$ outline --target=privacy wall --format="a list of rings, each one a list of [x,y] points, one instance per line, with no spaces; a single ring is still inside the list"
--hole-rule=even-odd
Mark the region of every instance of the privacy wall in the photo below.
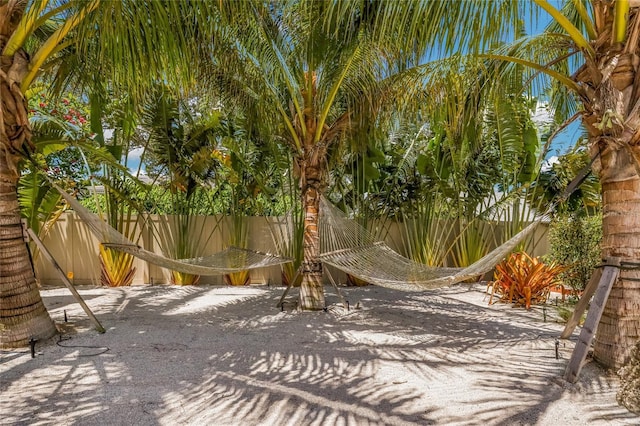
[[[75,285],[100,285],[100,263],[98,253],[99,241],[76,215],[71,211],[63,214],[46,235],[42,237],[44,243],[64,271]],[[169,216],[150,215],[140,219],[133,217],[129,223],[134,242],[148,250],[165,255],[161,249],[171,238],[171,233],[179,232],[166,224],[172,222]],[[229,218],[210,216],[198,216],[195,221],[190,237],[197,241],[203,256],[211,255],[222,250],[230,241]],[[248,248],[260,251],[275,253],[274,232],[277,226],[285,226],[279,218],[249,217],[247,221],[248,237]],[[133,285],[152,284],[166,284],[170,282],[170,271],[137,259],[133,263],[136,270]],[[56,286],[62,284],[51,264],[36,251],[34,257],[37,277],[42,286]],[[251,271],[251,283],[278,285],[282,283],[280,267],[269,267]],[[541,255],[547,253],[548,245],[546,237],[547,226],[543,224],[535,232],[532,239],[535,243],[533,255]],[[402,249],[398,245],[400,230],[392,225],[386,238],[387,244],[401,253]],[[223,285],[223,276],[203,276],[200,280],[201,284]],[[332,270],[333,277],[341,282],[345,282],[345,275]]]

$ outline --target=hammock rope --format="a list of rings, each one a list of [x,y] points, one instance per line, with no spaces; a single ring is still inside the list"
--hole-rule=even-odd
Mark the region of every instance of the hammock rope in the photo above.
[[[552,203],[545,214],[539,216],[521,231],[477,261],[464,268],[434,267],[422,264],[402,256],[380,241],[370,232],[353,220],[323,197],[321,198],[319,224],[320,248],[319,260],[366,282],[404,291],[420,291],[447,286],[480,276],[490,271],[534,231],[542,221],[549,216],[557,204],[565,200],[589,175],[594,161],[600,156],[597,152],[566,188],[559,199]],[[144,249],[132,242],[83,206],[73,197],[57,185],[51,182],[92,231],[107,247],[111,246],[146,261],[172,270],[199,275],[217,275],[293,262],[293,259],[234,247],[230,247],[212,256],[180,260],[170,259]]]
[[[536,229],[546,215],[539,217],[521,231],[505,242],[471,265],[464,268],[434,267],[419,263],[400,255],[383,242],[377,240],[371,232],[353,220],[323,197],[321,201],[319,227],[321,242],[319,258],[322,262],[369,283],[404,291],[420,291],[439,288],[480,276],[490,271]]]
[[[97,215],[87,209],[74,197],[52,182],[52,184],[76,213],[105,247],[112,248],[132,255],[140,259],[167,269],[195,275],[219,275],[266,267],[279,265],[292,262],[292,259],[252,250],[232,246],[210,256],[187,259],[171,259],[145,249],[134,243],[104,221]]]
[[[319,227],[321,243],[319,259],[326,264],[336,267],[344,272],[369,283],[405,291],[422,291],[447,286],[480,276],[490,271],[532,233],[544,219],[549,217],[558,204],[565,201],[586,179],[590,174],[594,163],[602,153],[598,152],[591,156],[590,160],[567,186],[558,199],[551,203],[544,214],[539,216],[521,231],[477,261],[464,268],[431,267],[406,258],[394,251],[383,242],[377,240],[374,235],[325,199],[321,198]]]

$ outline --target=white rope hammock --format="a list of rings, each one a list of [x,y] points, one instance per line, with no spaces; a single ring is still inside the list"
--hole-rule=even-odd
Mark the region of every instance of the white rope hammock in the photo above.
[[[51,183],[105,247],[112,248],[132,255],[147,262],[175,271],[196,275],[215,275],[228,274],[241,271],[279,265],[292,262],[292,259],[252,250],[235,247],[229,247],[222,251],[210,256],[187,259],[171,259],[144,249],[131,241],[82,205],[72,196],[57,185]]]
[[[380,241],[376,241],[373,234],[353,220],[348,219],[346,215],[324,198],[321,198],[319,231],[321,242],[319,260],[366,282],[377,285],[405,291],[419,291],[438,288],[450,285],[483,275],[491,270],[520,244],[527,236],[533,232],[542,219],[538,218],[517,234],[507,241],[468,267],[462,268],[433,267],[416,262],[402,256]]]

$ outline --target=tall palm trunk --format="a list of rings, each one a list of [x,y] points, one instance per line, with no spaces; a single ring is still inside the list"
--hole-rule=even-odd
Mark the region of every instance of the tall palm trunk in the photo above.
[[[640,147],[634,146],[628,150],[610,151],[602,156],[600,177],[602,185],[603,201],[603,228],[602,257],[620,257],[623,261],[638,262],[640,258],[640,217],[638,213],[640,209],[640,178],[636,171],[633,155],[640,157]],[[616,368],[626,363],[634,346],[638,342],[640,334],[640,270],[630,269],[622,269],[618,280],[614,286],[605,307],[597,332],[594,349],[594,358],[606,366]]]
[[[608,47],[603,44],[602,50],[597,52],[597,60],[587,62],[574,76],[583,91],[582,98],[584,109],[582,113],[583,123],[589,133],[589,145],[594,161],[593,168],[599,177],[602,187],[603,229],[602,258],[619,257],[621,261],[633,264],[640,260],[640,146],[640,63],[618,45]],[[631,351],[640,338],[640,270],[623,268],[606,304],[597,332],[594,349],[594,358],[607,367],[616,368],[625,364],[629,359]],[[601,38],[607,39],[609,33],[605,32]],[[610,23],[612,19],[603,21]],[[634,50],[630,45],[627,49]]]
[[[14,347],[27,345],[30,338],[39,339],[46,339],[56,334],[56,329],[42,301],[37,286],[30,258],[24,241],[16,189],[17,179],[5,174],[11,168],[7,163],[7,155],[0,155],[0,228],[0,347]]]
[[[43,303],[37,287],[31,261],[23,237],[17,192],[17,184],[19,179],[18,162],[31,147],[31,132],[27,116],[27,105],[19,85],[28,71],[28,57],[24,51],[18,50],[14,56],[2,56],[0,63],[0,255],[0,347],[13,347],[26,345],[30,338],[45,339],[53,336],[57,331]],[[19,23],[27,2],[8,1],[0,5],[0,52],[4,49],[5,44]]]
[[[305,310],[319,310],[325,307],[324,291],[322,281],[322,264],[318,259],[320,249],[318,228],[322,175],[322,170],[319,164],[303,166],[301,170],[302,182],[302,195],[304,215],[304,237],[303,244],[304,256],[302,265],[303,271],[300,295],[300,307]]]
[[[303,214],[303,246],[302,279],[300,293],[300,308],[304,310],[319,310],[325,308],[325,300],[322,279],[322,264],[318,258],[320,251],[320,242],[318,229],[320,198],[326,173],[326,157],[328,140],[320,138],[316,139],[316,133],[318,129],[318,111],[316,107],[317,83],[317,72],[306,72],[305,77],[306,87],[301,93],[304,100],[303,116],[298,117],[300,128],[305,127],[306,134],[299,133],[299,137],[303,142],[303,154],[295,160],[299,172]],[[327,136],[325,131],[323,137]]]

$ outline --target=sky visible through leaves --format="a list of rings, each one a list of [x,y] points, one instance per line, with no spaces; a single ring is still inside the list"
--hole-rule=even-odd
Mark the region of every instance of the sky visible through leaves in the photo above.
[[[547,160],[554,161],[555,158],[566,153],[571,150],[582,134],[582,125],[578,122],[574,122],[562,132],[556,136],[547,155]],[[527,33],[532,34],[542,33],[551,20],[550,16],[545,11],[540,11],[537,16],[531,16],[528,9],[523,19]],[[140,164],[140,159],[143,149],[139,148],[129,152],[127,163],[127,167],[134,173],[137,171]],[[534,117],[534,121],[539,122],[544,121],[548,121],[548,114],[543,110],[539,110]],[[551,3],[557,8],[561,7],[561,0],[552,0]],[[532,0],[522,0],[526,2]],[[144,164],[142,169],[144,173]]]

